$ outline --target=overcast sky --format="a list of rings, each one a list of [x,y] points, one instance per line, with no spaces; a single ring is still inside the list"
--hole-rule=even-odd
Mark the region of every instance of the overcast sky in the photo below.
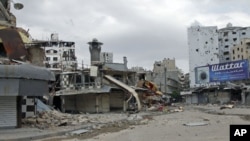
[[[17,26],[22,27],[27,30],[29,29],[29,32],[34,39],[48,40],[51,33],[59,33],[59,40],[72,41],[76,42],[76,54],[79,62],[84,61],[84,64],[90,64],[90,55],[87,42],[92,41],[93,37],[104,43],[102,47],[102,52],[113,52],[114,58],[114,62],[123,63],[123,56],[127,57],[129,67],[136,66],[140,66],[152,70],[155,61],[161,61],[165,58],[175,59],[177,67],[181,69],[186,73],[189,71],[188,58],[187,30],[192,24],[197,23],[204,26],[217,26],[221,28],[225,27],[227,23],[231,22],[235,26],[250,26],[250,12],[249,8],[250,4],[250,0],[158,0],[13,0],[24,4],[24,8],[21,10],[10,9],[16,15],[17,21]]]

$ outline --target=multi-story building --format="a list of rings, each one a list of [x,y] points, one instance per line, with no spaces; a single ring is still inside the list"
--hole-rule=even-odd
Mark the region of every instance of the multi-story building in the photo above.
[[[100,55],[100,61],[106,63],[113,63],[113,53],[109,52],[101,52]]]
[[[231,57],[230,57],[232,61],[242,60],[244,59],[248,59],[250,62],[250,38],[247,38],[243,39],[239,42],[241,43],[231,48],[230,55],[231,53]]]
[[[218,30],[216,26],[209,26],[205,27],[195,26],[188,28],[188,37],[189,55],[189,59],[190,87],[198,87],[206,85],[215,85],[220,83],[218,83],[196,82],[196,73],[195,69],[196,67],[205,66],[209,65],[214,64],[229,62],[234,60],[239,56],[235,56],[234,55],[235,59],[231,58],[230,52],[233,47],[238,46],[240,45],[242,40],[246,38],[250,38],[250,27],[236,27],[229,23],[226,27]]]
[[[227,27],[218,30],[219,38],[219,53],[220,63],[223,63],[232,61],[232,58],[230,58],[230,54],[231,48],[232,48],[241,44],[241,40],[245,38],[250,38],[250,27],[240,27],[232,26],[232,24],[228,22]]]
[[[179,91],[180,87],[180,85],[179,76],[181,75],[181,71],[176,67],[175,63],[175,59],[167,59],[165,57],[163,61],[156,61],[154,64],[153,73],[152,71],[151,77],[151,81],[155,83],[163,93],[167,94],[171,94],[175,91]]]
[[[217,27],[215,26],[202,27],[200,26],[193,26],[189,28],[188,29],[188,36],[189,56],[189,73],[190,83],[190,87],[198,87],[203,84],[197,84],[195,81],[195,68],[201,66],[206,66],[206,65],[219,63],[219,57],[218,36]]]
[[[48,41],[33,41],[36,42],[42,42],[43,47],[45,52],[45,58],[46,58],[44,62],[46,67],[50,69],[50,70],[57,71],[71,70],[75,70],[77,66],[77,62],[75,52],[75,43],[70,41],[65,41],[59,40],[59,38],[58,34],[54,34],[51,34],[51,39]]]

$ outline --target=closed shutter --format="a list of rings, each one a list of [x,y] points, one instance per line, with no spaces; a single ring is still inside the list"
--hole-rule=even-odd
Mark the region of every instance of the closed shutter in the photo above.
[[[1,96],[0,99],[0,128],[9,127],[16,127],[17,125],[17,115],[16,98],[18,97],[12,96]]]

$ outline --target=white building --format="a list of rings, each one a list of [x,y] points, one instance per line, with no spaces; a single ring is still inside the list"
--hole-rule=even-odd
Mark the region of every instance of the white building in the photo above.
[[[109,52],[101,52],[100,55],[100,61],[102,62],[109,63],[113,63],[113,53]]]
[[[75,43],[73,42],[67,41],[63,41],[59,40],[58,34],[51,34],[51,40],[49,41],[40,41],[38,42],[43,42],[43,47],[45,52],[45,56],[46,58],[44,64],[45,62],[46,67],[50,69],[50,70],[57,71],[73,70],[76,69],[77,65],[77,62],[75,54]]]
[[[189,28],[188,29],[188,36],[189,56],[189,69],[190,87],[198,87],[202,85],[208,85],[206,84],[197,84],[195,81],[196,71],[195,73],[195,68],[201,66],[206,66],[206,65],[219,63],[219,59],[218,57],[219,53],[218,40],[218,36],[217,27],[215,26],[202,27],[200,26],[193,26]]]
[[[250,27],[235,27],[230,23],[228,23],[226,27],[218,30],[219,38],[219,45],[220,63],[228,62],[232,61],[232,58],[230,58],[230,51],[232,48],[233,47],[239,45],[244,38],[250,38]]]

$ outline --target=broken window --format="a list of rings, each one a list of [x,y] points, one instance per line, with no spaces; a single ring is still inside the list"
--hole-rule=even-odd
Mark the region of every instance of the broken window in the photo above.
[[[53,53],[57,53],[58,51],[57,50],[53,50]]]
[[[227,36],[228,34],[228,32],[224,32],[224,36]]]
[[[46,57],[46,61],[50,61],[50,57]]]
[[[244,32],[242,32],[242,35],[246,35],[246,33]]]
[[[243,52],[243,48],[241,48],[241,52]]]
[[[227,40],[229,39],[225,39],[225,42],[229,41]]]
[[[236,34],[237,33],[233,31],[232,34]]]
[[[236,51],[232,50],[233,54],[235,54],[235,52]]]
[[[230,60],[229,56],[228,58],[227,56],[226,60]]]
[[[208,44],[207,40],[205,43],[206,44]]]
[[[226,45],[225,44],[225,48],[228,48],[230,46]]]
[[[199,49],[196,49],[196,52],[199,52]]]
[[[237,38],[233,38],[233,41],[237,41]]]

